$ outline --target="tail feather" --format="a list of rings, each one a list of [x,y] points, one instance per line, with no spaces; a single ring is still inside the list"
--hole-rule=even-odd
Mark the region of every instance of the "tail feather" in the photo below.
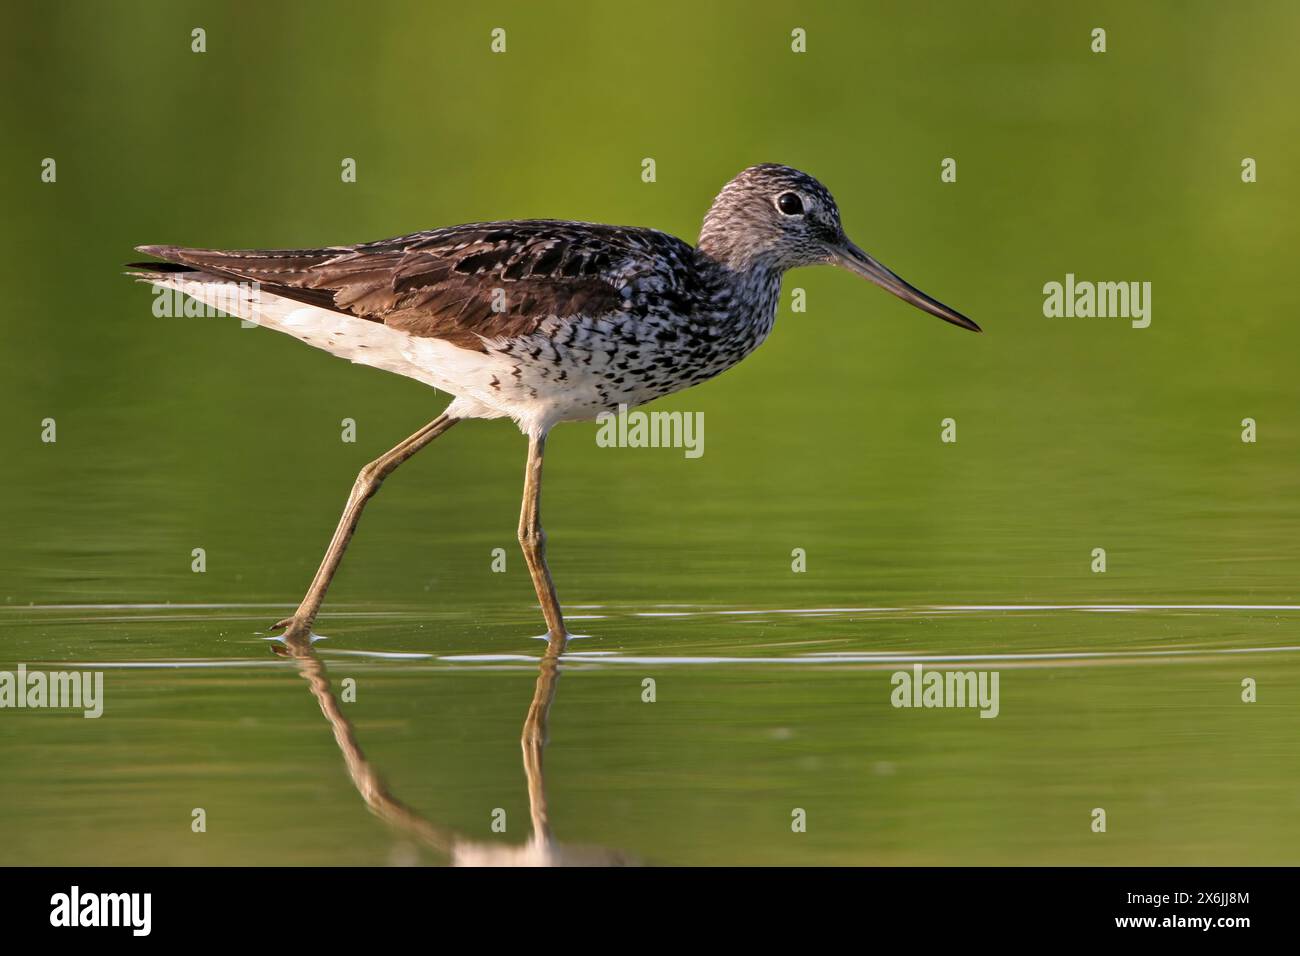
[[[197,271],[192,267],[177,263],[169,262],[155,262],[138,262],[126,263],[124,267],[130,269],[142,270],[154,273],[184,273]]]
[[[170,273],[193,272],[198,271],[194,266],[183,261],[180,255],[181,247],[174,245],[153,244],[136,246],[135,251],[153,256],[164,261],[133,262],[125,264],[126,268],[143,270],[154,273]]]

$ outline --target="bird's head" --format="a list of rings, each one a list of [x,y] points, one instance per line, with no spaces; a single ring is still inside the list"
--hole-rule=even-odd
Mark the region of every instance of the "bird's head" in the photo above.
[[[793,168],[776,164],[762,164],[748,167],[724,186],[706,215],[698,244],[702,253],[730,268],[743,271],[756,268],[785,269],[820,264],[833,264],[866,278],[916,307],[964,328],[980,332],[977,324],[910,285],[850,241],[844,232],[837,204],[828,190],[813,177]]]

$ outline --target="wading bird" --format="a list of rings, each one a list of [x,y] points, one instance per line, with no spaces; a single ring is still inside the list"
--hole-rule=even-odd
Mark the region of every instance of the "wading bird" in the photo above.
[[[162,245],[136,247],[165,262],[132,264],[139,280],[171,289],[350,360],[405,375],[456,396],[442,414],[360,471],[318,571],[295,614],[274,626],[295,635],[308,634],[366,503],[393,470],[460,420],[509,417],[515,421],[529,441],[518,536],[552,642],[567,638],[560,604],[546,562],[540,500],[545,441],[552,426],[648,402],[712,378],[747,357],[772,331],[783,273],[795,267],[832,263],[864,277],[919,308],[963,328],[980,331],[976,323],[911,286],[848,240],[832,195],[813,177],[787,166],[764,164],[747,168],[724,186],[706,215],[697,247],[657,230],[553,220],[507,221],[452,226],[371,243],[304,250],[223,251]]]

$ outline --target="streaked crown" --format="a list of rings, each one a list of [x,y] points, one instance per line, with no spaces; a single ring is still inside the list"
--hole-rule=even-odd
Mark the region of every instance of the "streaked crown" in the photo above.
[[[779,270],[831,261],[831,249],[845,240],[838,207],[829,191],[812,176],[790,167],[777,164],[760,164],[745,169],[724,186],[705,217],[699,240],[699,250],[731,268],[746,269],[763,266]]]

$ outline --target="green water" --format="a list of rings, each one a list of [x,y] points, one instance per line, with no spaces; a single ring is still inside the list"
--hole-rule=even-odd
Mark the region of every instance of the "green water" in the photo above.
[[[401,468],[371,504],[319,621],[318,658],[273,655],[266,626],[292,610],[315,569],[357,468],[437,414],[447,397],[226,318],[154,318],[150,291],[118,275],[139,242],[286,247],[373,239],[446,223],[505,217],[562,217],[652,225],[692,239],[717,187],[746,164],[774,160],[806,168],[834,190],[853,240],[914,283],[982,323],[983,337],[942,324],[842,272],[792,272],[773,338],[732,373],[655,406],[705,414],[705,451],[597,448],[595,425],[563,425],[548,444],[545,508],[552,569],[575,632],[550,711],[544,787],[555,839],[653,863],[1296,863],[1300,836],[1300,391],[1294,272],[1300,131],[1294,4],[1101,3],[1073,13],[1036,4],[709,5],[314,5],[310,17],[278,4],[247,15],[197,4],[17,4],[0,48],[4,298],[0,325],[0,670],[83,667],[104,672],[104,714],[0,709],[0,863],[446,863],[426,828],[505,852],[531,833],[520,733],[538,681],[542,623],[514,537],[525,444],[508,423],[466,423]],[[918,661],[1000,674],[1000,713],[891,707],[891,676]],[[1152,282],[1152,321],[1043,317],[1043,284],[1065,278]],[[385,823],[358,794],[356,759],[338,733],[412,816]],[[332,688],[323,698],[303,676],[322,666]],[[1089,52],[1092,27],[1108,29],[1108,53]],[[789,52],[793,27],[807,29],[808,53]],[[942,158],[957,158],[958,182],[940,183]],[[207,29],[207,53],[189,52],[193,27]],[[507,53],[488,51],[495,26],[507,28]],[[1258,160],[1258,183],[1241,182],[1242,158]],[[342,158],[357,159],[357,183],[340,182]],[[57,182],[40,182],[42,158],[57,160]],[[957,442],[940,442],[942,419],[956,419]],[[807,312],[790,311],[793,287],[806,289]],[[643,158],[656,159],[657,182],[641,182]]]

